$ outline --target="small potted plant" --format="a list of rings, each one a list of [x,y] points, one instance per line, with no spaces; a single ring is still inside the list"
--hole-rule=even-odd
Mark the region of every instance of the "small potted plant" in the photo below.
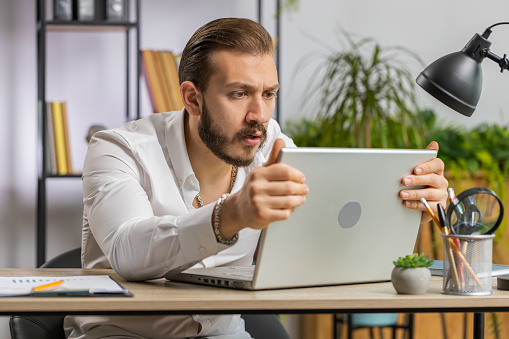
[[[391,275],[391,281],[396,291],[401,294],[422,294],[427,291],[431,278],[431,273],[428,267],[433,264],[433,260],[430,259],[422,253],[420,254],[415,253],[404,257],[399,257],[397,261],[393,261],[395,266]]]

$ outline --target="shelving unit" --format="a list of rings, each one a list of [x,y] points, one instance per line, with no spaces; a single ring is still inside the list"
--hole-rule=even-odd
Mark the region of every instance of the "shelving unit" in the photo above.
[[[61,21],[47,20],[47,3],[52,0],[37,0],[36,12],[37,56],[37,97],[40,109],[38,116],[40,129],[39,134],[40,153],[37,200],[36,241],[36,262],[38,267],[46,261],[47,199],[46,187],[48,178],[80,178],[82,174],[54,175],[47,173],[46,159],[45,154],[48,146],[46,140],[47,127],[46,92],[46,56],[47,52],[46,35],[72,31],[83,32],[92,32],[96,33],[112,31],[117,31],[125,33],[126,79],[125,103],[126,107],[125,121],[140,117],[140,76],[141,72],[140,55],[140,0],[132,0],[128,2],[130,10],[135,9],[134,22],[104,21]],[[135,54],[136,72],[136,80],[134,84],[136,93],[136,106],[132,114],[130,104],[130,95],[133,84],[131,82],[131,54]],[[131,34],[135,30],[135,47],[131,46]]]

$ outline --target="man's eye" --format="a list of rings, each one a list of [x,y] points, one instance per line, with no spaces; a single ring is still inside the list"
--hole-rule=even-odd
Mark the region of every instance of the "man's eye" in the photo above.
[[[246,95],[244,94],[246,93],[241,92],[235,92],[231,94],[231,97],[234,98],[241,98]]]
[[[270,92],[266,93],[265,92],[265,96],[267,99],[271,99],[277,97],[276,93]]]

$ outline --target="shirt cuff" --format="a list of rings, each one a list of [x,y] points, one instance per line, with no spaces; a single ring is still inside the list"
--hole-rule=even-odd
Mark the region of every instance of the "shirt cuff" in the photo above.
[[[178,225],[179,233],[179,241],[182,252],[186,262],[195,262],[216,254],[220,251],[229,247],[218,243],[212,228],[211,220],[215,204],[209,204],[183,216],[181,218]]]

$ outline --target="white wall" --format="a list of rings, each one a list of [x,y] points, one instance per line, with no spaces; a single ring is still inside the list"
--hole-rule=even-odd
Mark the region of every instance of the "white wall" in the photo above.
[[[301,99],[308,91],[306,84],[311,72],[310,68],[293,78],[294,66],[307,54],[324,50],[318,40],[337,47],[336,28],[339,24],[345,29],[358,35],[374,37],[383,45],[402,45],[418,53],[428,64],[443,55],[461,49],[474,33],[482,33],[485,27],[506,19],[502,16],[509,10],[509,3],[505,0],[486,0],[481,3],[475,0],[431,0],[427,1],[407,0],[301,0],[298,12],[282,15],[281,92],[281,113],[284,119],[312,113],[301,109]],[[0,263],[0,267],[35,267],[35,218],[37,174],[37,158],[35,0],[0,0],[0,159]],[[74,167],[80,169],[86,151],[85,134],[91,124],[102,123],[108,127],[114,127],[122,123],[124,111],[124,41],[121,33],[65,33],[48,33],[48,100],[66,100],[68,104],[71,139]],[[238,16],[257,19],[255,0],[187,0],[143,0],[142,5],[142,48],[169,49],[180,53],[191,33],[205,22],[222,16]],[[81,218],[81,183],[79,179],[53,180],[48,181],[49,226],[48,257],[52,257],[63,251],[79,246]],[[485,61],[483,65],[485,78],[483,93],[477,110],[471,118],[466,118],[437,103],[424,92],[421,96],[424,104],[435,108],[443,119],[470,126],[485,122],[509,122],[509,103],[505,100],[509,74],[501,74],[493,62]],[[509,45],[502,42],[509,32],[509,27],[502,26],[495,29],[490,39],[493,43],[492,50],[500,56],[509,51]],[[274,34],[274,0],[264,0],[264,25]],[[150,110],[145,87],[142,82],[142,115],[149,114]],[[4,320],[0,325],[0,336],[8,338]]]
[[[304,37],[304,33],[335,47],[339,46],[335,34],[337,25],[362,37],[373,37],[383,45],[401,45],[417,53],[428,64],[442,56],[460,50],[470,39],[476,33],[482,34],[485,28],[495,23],[508,20],[505,12],[509,7],[509,2],[501,0],[489,0],[481,2],[473,0],[432,0],[428,1],[406,0],[359,0],[355,1],[341,0],[316,0],[312,1],[302,0],[299,11],[285,21],[283,27],[283,70],[282,88],[286,90],[290,86],[288,77],[297,61],[312,51],[325,50],[316,42]],[[501,74],[497,65],[489,60],[483,61],[484,85],[483,92],[477,109],[471,118],[464,117],[437,102],[419,88],[419,93],[425,106],[434,107],[441,118],[463,125],[472,126],[484,122],[496,122],[509,123],[509,103],[505,100],[509,78],[509,73]],[[296,113],[309,113],[299,111],[299,93],[305,93],[305,81],[309,76],[309,72],[297,78],[302,80],[292,86],[296,89],[285,95],[283,101],[283,115],[287,117]],[[509,44],[504,43],[509,32],[509,26],[495,27],[489,39],[492,43],[492,51],[501,56],[509,51]],[[416,77],[421,69],[415,69]]]

